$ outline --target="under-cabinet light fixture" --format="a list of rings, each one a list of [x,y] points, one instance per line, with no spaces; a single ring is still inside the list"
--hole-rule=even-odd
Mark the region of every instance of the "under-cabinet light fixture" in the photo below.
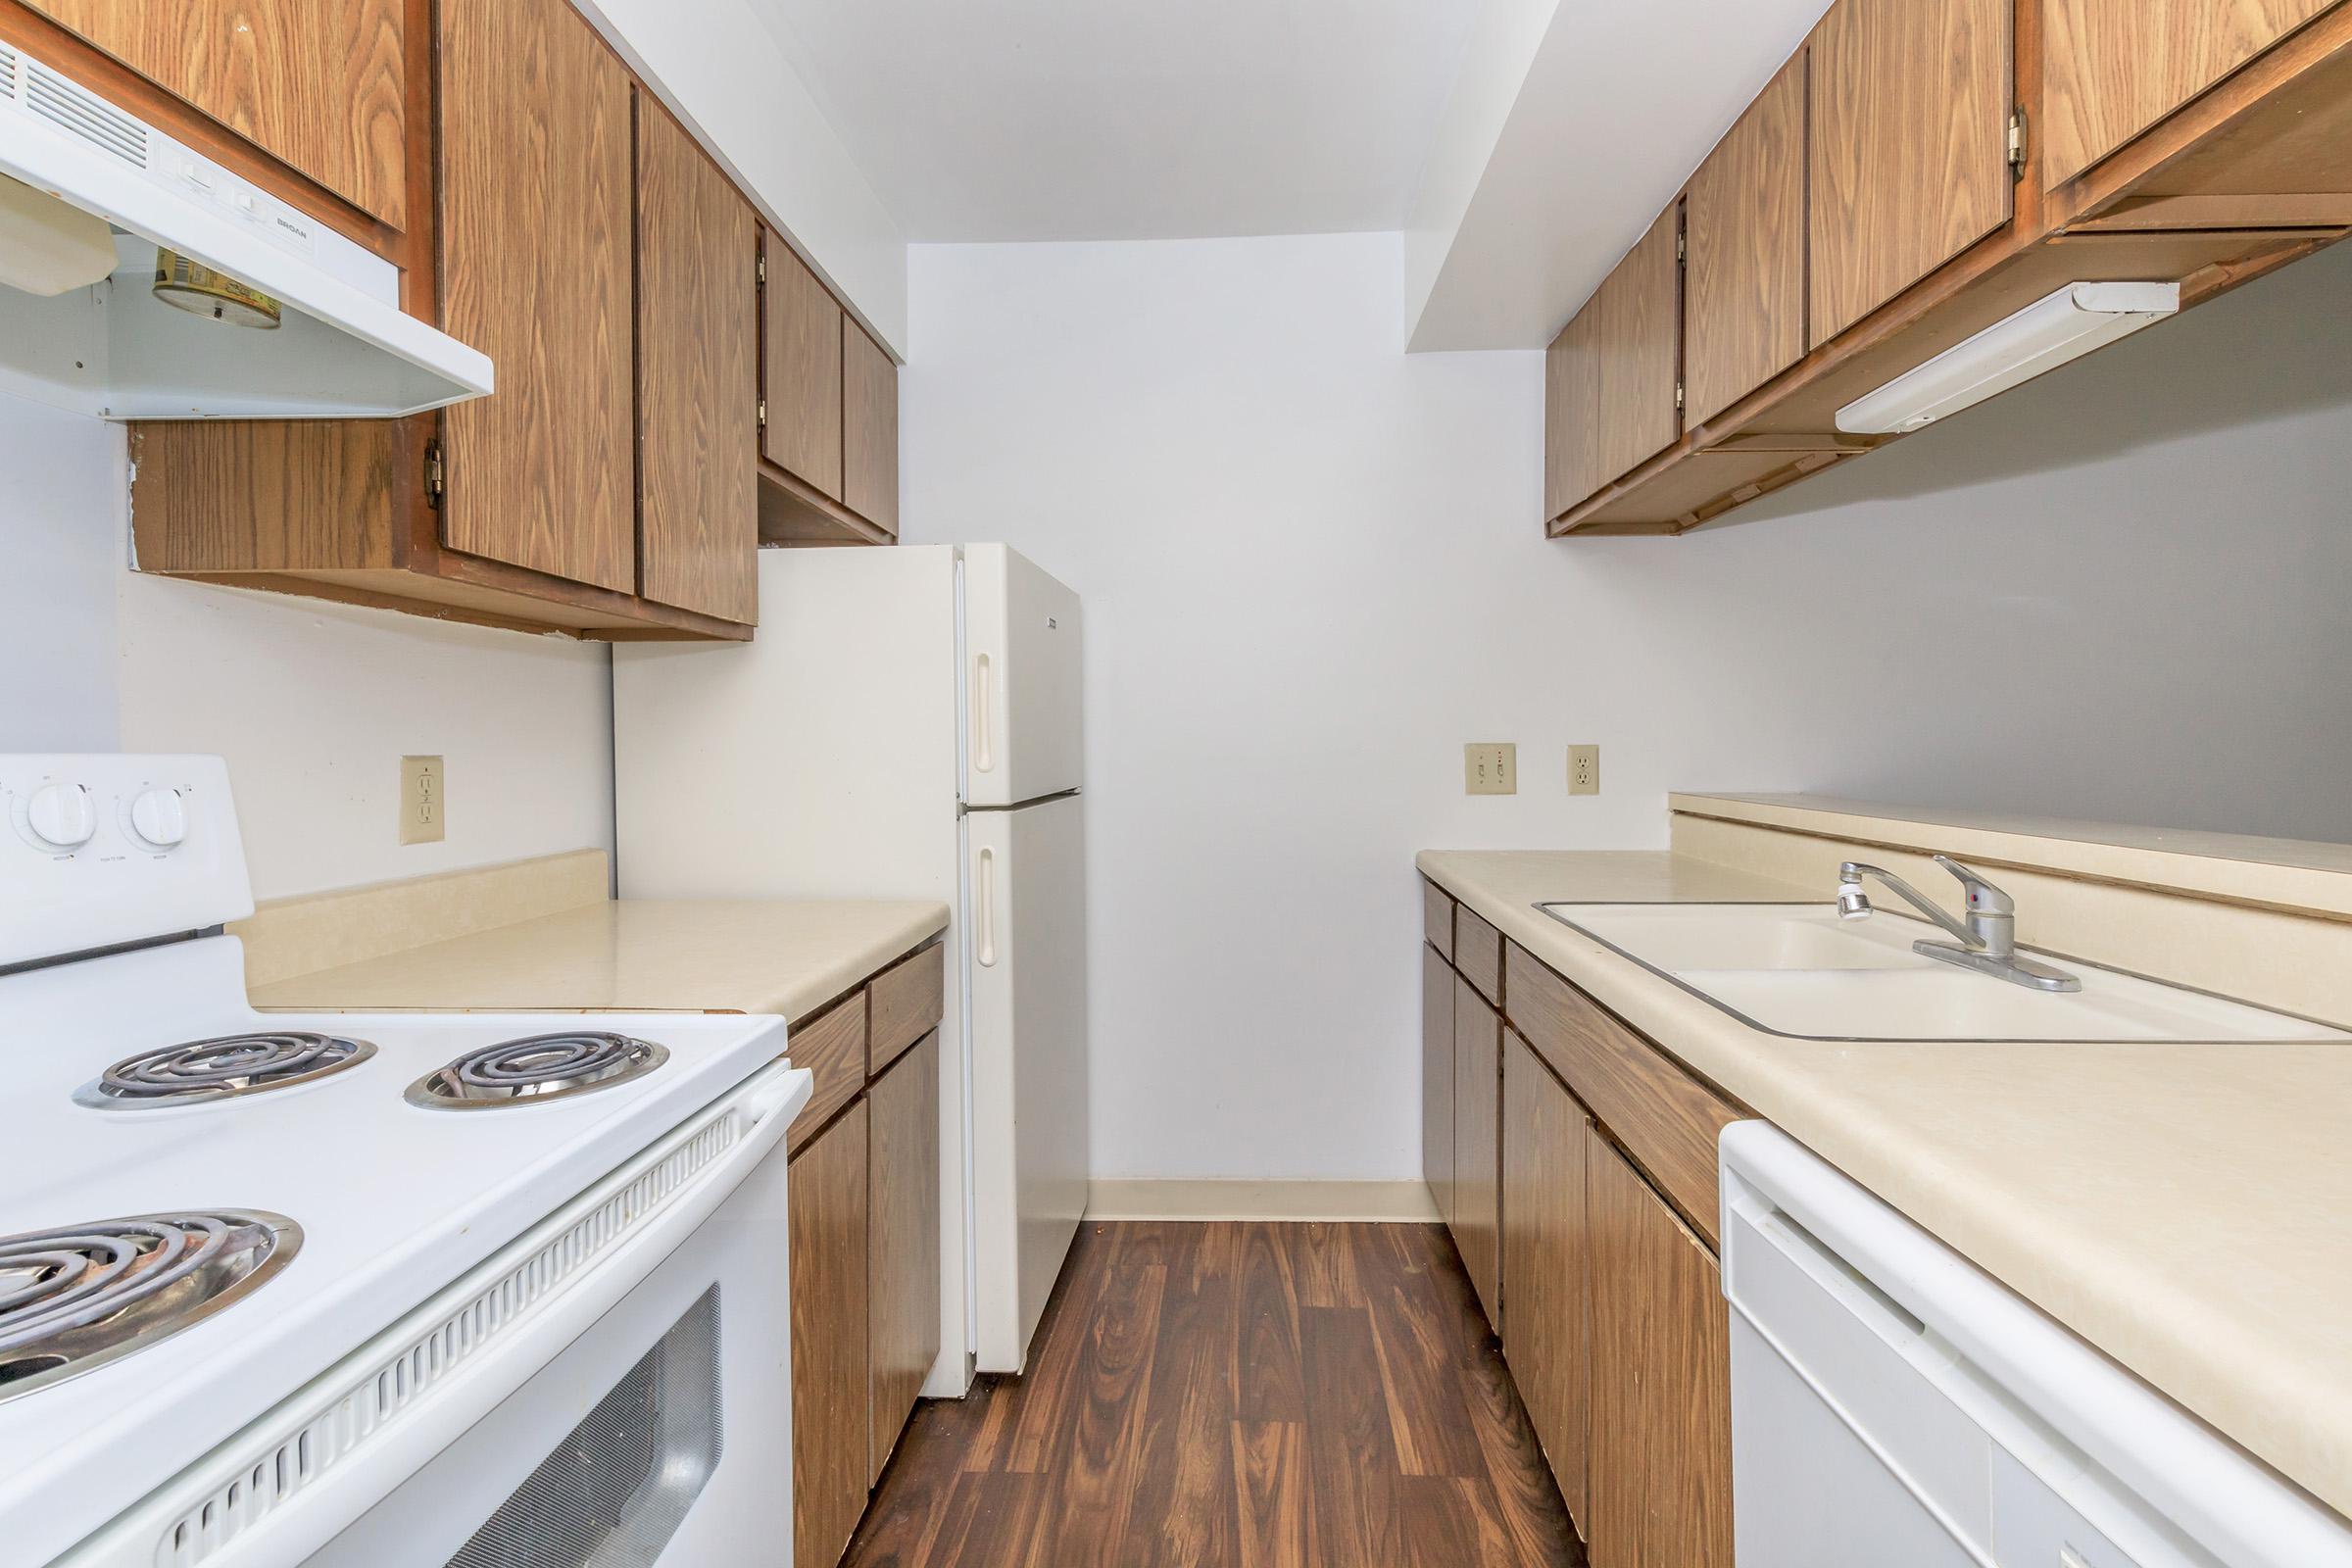
[[[1891,381],[1838,410],[1835,422],[1840,432],[1881,434],[1910,432],[1988,398],[2179,312],[2179,284],[2172,282],[2074,282],[1979,332]]]

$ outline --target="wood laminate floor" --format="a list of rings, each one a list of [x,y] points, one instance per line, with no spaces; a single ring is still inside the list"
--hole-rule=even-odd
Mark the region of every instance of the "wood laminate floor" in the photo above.
[[[857,1568],[1582,1568],[1584,1555],[1449,1240],[1439,1226],[1137,1222],[1083,1225],[1022,1379],[984,1379],[967,1399],[921,1405],[844,1560]]]

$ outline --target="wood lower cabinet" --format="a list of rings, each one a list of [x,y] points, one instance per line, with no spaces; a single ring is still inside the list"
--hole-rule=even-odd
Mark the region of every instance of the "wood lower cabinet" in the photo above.
[[[1587,1498],[1590,1249],[1587,1235],[1586,1163],[1592,1119],[1517,1033],[1504,1029],[1500,1177],[1502,1297],[1508,1312],[1503,1350],[1550,1468],[1573,1519],[1590,1534]]]
[[[1495,1011],[1465,979],[1454,977],[1454,1164],[1452,1223],[1456,1245],[1491,1326],[1503,1323],[1498,1272],[1499,1205],[1500,1019]]]
[[[844,1551],[940,1352],[942,1253],[939,1018],[943,1009],[941,946],[935,943],[870,976],[865,984],[810,1019],[794,1021],[788,1048],[791,1060],[813,1075],[812,1095],[787,1131],[793,1334],[794,1561],[803,1568],[832,1568]],[[907,1020],[928,1017],[924,1033],[910,1045],[898,1038]]]
[[[330,5],[274,0],[23,0],[30,7],[352,206],[397,231],[410,225],[408,82],[413,51],[423,52],[426,40],[413,33],[411,0],[336,0]]]
[[[1800,51],[1739,121],[1694,174],[1688,191],[1685,335],[1686,422],[1703,423],[1797,361],[1809,346],[1805,334],[1805,196],[1806,55]]]
[[[1810,331],[1814,346],[1831,339],[2009,220],[2014,202],[2007,134],[2014,102],[2011,39],[2013,0],[1838,0],[1816,28],[1809,50]]]
[[[638,93],[636,127],[637,563],[644,597],[745,625],[757,621],[758,243],[754,211],[714,163],[655,99]]]
[[[1592,1134],[1586,1144],[1586,1212],[1591,1289],[1589,1516],[1586,1521],[1592,1568],[1734,1568],[1728,1308],[1715,1256],[1606,1140]]]
[[[869,1368],[868,1104],[861,1099],[792,1157],[788,1170],[791,1273],[794,1563],[825,1568],[839,1560],[862,1513],[871,1481],[872,1402]]]
[[[1421,1000],[1422,1005],[1422,1153],[1424,1174],[1441,1219],[1450,1225],[1454,1219],[1455,1086],[1454,1013],[1456,977],[1437,949],[1425,942],[1422,949]]]
[[[2334,5],[2338,0],[2043,0],[2042,10],[2044,182],[2053,189],[2078,175]]]
[[[869,1221],[868,1225],[870,1456],[866,1485],[877,1481],[941,1348],[941,1271],[939,1037],[935,1030],[897,1058],[869,1090]]]

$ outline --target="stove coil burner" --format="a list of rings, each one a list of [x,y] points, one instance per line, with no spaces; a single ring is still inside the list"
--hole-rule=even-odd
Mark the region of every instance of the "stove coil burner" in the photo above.
[[[358,1065],[375,1054],[371,1043],[307,1032],[270,1032],[219,1037],[141,1054],[116,1063],[74,1097],[78,1102],[102,1109],[199,1102],[292,1087]]]
[[[404,1096],[412,1104],[432,1108],[484,1108],[550,1100],[615,1086],[656,1069],[668,1057],[665,1048],[643,1040],[608,1032],[582,1031],[540,1035],[504,1042],[472,1051],[412,1084]]]
[[[258,1209],[131,1216],[62,1229],[0,1237],[0,1403],[12,1399],[175,1334],[251,1292],[296,1255],[304,1235],[294,1220]]]

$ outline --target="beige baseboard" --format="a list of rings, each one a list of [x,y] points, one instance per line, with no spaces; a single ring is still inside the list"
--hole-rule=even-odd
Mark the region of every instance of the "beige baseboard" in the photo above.
[[[1089,1220],[1153,1219],[1434,1223],[1439,1217],[1428,1185],[1417,1180],[1099,1179],[1090,1183]]]

